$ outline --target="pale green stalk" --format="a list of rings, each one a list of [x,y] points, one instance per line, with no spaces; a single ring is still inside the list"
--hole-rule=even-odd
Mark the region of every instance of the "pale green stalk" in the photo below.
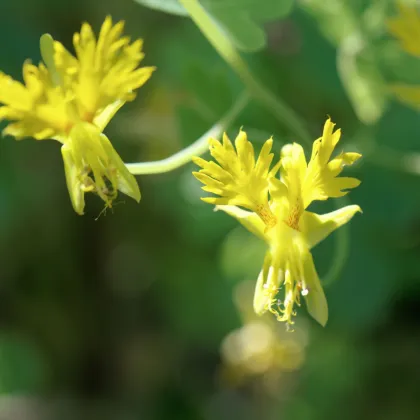
[[[258,100],[267,107],[270,112],[298,138],[295,139],[310,145],[311,139],[303,124],[293,110],[279,99],[258,80],[254,76],[236,49],[227,36],[201,5],[198,0],[179,0],[197,26],[211,44],[241,79],[251,94]]]
[[[138,163],[129,163],[125,165],[132,174],[136,175],[155,174],[168,172],[178,168],[191,161],[192,156],[200,156],[209,150],[208,141],[210,137],[219,137],[243,110],[249,101],[249,96],[247,93],[243,93],[223,118],[214,125],[211,128],[192,144],[184,149],[167,158],[157,161]]]

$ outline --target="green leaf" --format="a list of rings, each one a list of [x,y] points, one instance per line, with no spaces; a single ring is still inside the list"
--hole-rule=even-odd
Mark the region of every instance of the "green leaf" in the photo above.
[[[287,16],[291,12],[293,4],[293,0],[266,0],[262,2],[259,0],[203,0],[202,4],[213,18],[218,23],[238,49],[244,51],[253,52],[262,49],[266,43],[266,34],[261,24],[270,21]]]
[[[360,0],[338,0],[334,1],[318,0],[308,0],[300,2],[299,7],[314,18],[318,25],[320,30],[329,41],[335,45],[339,45],[345,38],[358,30],[361,26],[360,11]]]
[[[203,5],[219,12],[231,14],[236,13],[240,11],[245,12],[250,15],[251,18],[259,22],[272,20],[278,18],[283,17],[290,13],[293,4],[293,0],[266,0],[262,1],[258,0],[200,0]]]
[[[342,42],[338,50],[337,61],[337,66],[339,75],[355,111],[359,119],[366,124],[374,124],[382,115],[385,109],[387,100],[385,83],[375,61],[370,55],[364,45],[364,40],[359,37],[357,33],[352,36],[348,36],[344,42]]]
[[[178,0],[134,0],[138,3],[148,8],[168,13],[181,16],[188,16],[188,14],[183,7],[179,4]]]
[[[250,17],[246,12],[233,12],[235,13],[220,12],[216,10],[211,12],[212,16],[218,23],[234,45],[241,50],[251,52],[260,50],[266,45],[266,36],[264,30],[259,27]]]
[[[287,16],[291,12],[294,0],[200,0],[201,4],[211,16],[220,26],[237,48],[244,51],[252,52],[262,49],[266,43],[266,35],[262,25],[263,23]],[[181,16],[188,16],[188,14],[181,4],[176,0],[135,0],[136,2],[152,9]]]

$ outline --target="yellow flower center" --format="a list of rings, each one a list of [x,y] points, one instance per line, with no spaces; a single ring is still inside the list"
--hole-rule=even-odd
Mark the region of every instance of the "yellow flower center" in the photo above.
[[[264,205],[260,204],[256,206],[256,212],[260,217],[263,221],[267,227],[267,230],[275,226],[277,222],[277,219],[273,214],[268,206],[269,205]]]
[[[295,230],[300,231],[299,226],[299,222],[302,212],[302,208],[298,205],[292,207],[287,218],[284,221],[288,226]]]

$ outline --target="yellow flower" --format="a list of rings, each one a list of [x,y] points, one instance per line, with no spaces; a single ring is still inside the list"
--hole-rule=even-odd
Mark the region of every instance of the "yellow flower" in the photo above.
[[[55,139],[63,143],[62,150],[65,161],[66,176],[73,207],[77,213],[84,214],[84,192],[96,192],[105,202],[106,206],[110,207],[118,189],[139,201],[140,193],[134,177],[125,168],[120,158],[107,138],[101,133],[120,107],[126,102],[135,99],[134,90],[143,85],[151,77],[154,67],[138,67],[143,57],[141,39],[130,44],[130,39],[122,35],[124,22],[113,25],[111,17],[107,17],[102,26],[97,41],[89,24],[83,23],[80,33],[75,34],[73,40],[76,56],[69,53],[60,42],[54,40],[48,35],[41,36],[41,52],[44,62],[38,66],[26,61],[23,66],[23,84],[0,72],[0,119],[12,121],[2,132],[16,138],[33,137],[38,140]]]
[[[401,0],[396,2],[399,12],[399,16],[389,19],[387,23],[389,31],[399,40],[403,49],[408,53],[417,57],[420,57],[420,15],[416,7],[407,5]]]
[[[397,4],[399,11],[399,16],[389,19],[387,23],[389,31],[400,41],[401,48],[408,53],[416,57],[420,57],[420,14],[415,6],[410,6],[402,1],[398,1]],[[415,109],[420,110],[420,86],[416,85],[411,85],[403,83],[395,83],[390,86],[389,90],[398,100]]]
[[[220,196],[220,198],[203,198],[207,202],[218,204],[217,208],[234,217],[250,231],[265,241],[268,246],[262,269],[258,278],[254,298],[254,310],[258,315],[270,310],[280,320],[292,325],[295,312],[295,304],[300,305],[300,295],[304,296],[309,313],[322,325],[326,324],[328,317],[327,302],[315,268],[310,250],[337,228],[348,222],[360,208],[356,205],[351,205],[327,214],[319,215],[306,210],[312,201],[342,196],[361,183],[357,179],[339,176],[344,166],[353,164],[362,155],[355,153],[342,153],[331,160],[331,155],[340,138],[340,130],[334,131],[334,124],[328,119],[325,124],[322,137],[314,142],[311,159],[307,162],[302,147],[295,143],[283,147],[280,162],[269,170],[273,157],[270,151],[273,141],[268,139],[263,147],[256,163],[252,146],[247,140],[245,133],[240,132],[236,140],[236,152],[226,135],[222,145],[214,139],[210,140],[210,152],[218,163],[196,158],[195,162],[203,169],[193,174],[206,185],[202,189]],[[284,299],[277,298],[280,288],[284,288]],[[281,170],[280,180],[275,176],[280,166]],[[248,210],[240,209],[238,205]]]

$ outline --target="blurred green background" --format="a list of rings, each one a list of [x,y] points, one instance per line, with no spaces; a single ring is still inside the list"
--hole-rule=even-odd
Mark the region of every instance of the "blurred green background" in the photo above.
[[[361,206],[365,214],[356,216],[340,239],[336,233],[314,250],[314,258],[322,280],[339,252],[348,256],[342,273],[326,290],[331,316],[324,330],[299,309],[295,333],[285,333],[283,325],[255,318],[250,312],[252,287],[262,263],[264,246],[228,217],[200,201],[201,187],[191,174],[192,164],[167,174],[138,177],[143,196],[140,205],[124,197],[114,210],[97,219],[103,204],[93,196],[88,198],[86,216],[80,217],[71,209],[58,143],[2,138],[0,145],[0,420],[99,419],[266,420],[369,419],[418,419],[420,364],[420,115],[387,95],[387,85],[396,81],[420,83],[420,62],[404,53],[386,31],[385,19],[394,14],[393,2],[352,0],[299,1],[288,16],[265,24],[268,45],[258,52],[243,55],[256,75],[300,115],[314,139],[319,136],[327,115],[343,130],[343,147],[364,153],[364,159],[351,173],[363,182],[348,198]],[[139,91],[138,98],[120,111],[105,131],[126,162],[161,159],[193,142],[228,110],[244,87],[188,18],[153,11],[130,0],[0,0],[0,69],[20,80],[24,59],[40,60],[39,36],[47,31],[71,50],[71,38],[85,20],[97,31],[106,15],[126,21],[126,34],[145,39],[145,64],[159,67],[149,82]],[[296,140],[263,106],[254,100],[227,131],[233,136],[242,125],[256,146],[273,134],[277,153],[285,142]],[[325,203],[314,210],[332,211],[334,203]],[[352,50],[349,39],[363,40]]]

